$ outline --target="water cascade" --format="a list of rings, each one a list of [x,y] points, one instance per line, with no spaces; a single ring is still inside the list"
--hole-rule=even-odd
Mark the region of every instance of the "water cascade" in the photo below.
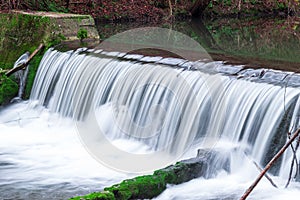
[[[231,66],[225,65],[221,62],[197,62],[187,66],[188,61],[176,59],[176,65],[172,65],[172,59],[166,64],[167,59],[136,56],[114,52],[110,53],[99,50],[93,50],[79,49],[75,51],[61,52],[49,49],[40,64],[27,109],[34,110],[46,109],[53,116],[81,121],[87,120],[89,113],[94,112],[97,117],[97,124],[110,141],[130,141],[145,145],[140,151],[153,152],[163,150],[171,155],[186,155],[190,151],[196,153],[197,149],[208,148],[226,149],[231,152],[231,170],[233,174],[243,171],[243,190],[255,177],[258,171],[249,163],[249,159],[263,165],[276,153],[273,149],[280,148],[286,140],[287,131],[292,131],[299,127],[300,86],[299,75],[291,73],[269,70],[253,70],[245,69],[241,66]],[[287,178],[291,159],[291,152],[287,152],[272,172],[281,179]],[[224,198],[222,191],[216,190],[216,195],[201,196],[201,199]],[[181,197],[175,190],[181,190],[176,186],[173,191],[164,193],[161,198],[177,198],[171,195],[176,194]],[[137,153],[135,149],[129,150],[127,145],[119,146],[127,151]],[[241,185],[237,191],[229,190],[232,194],[241,194]],[[191,187],[190,182],[182,187]],[[219,178],[208,180],[212,183]]]
[[[15,73],[15,76],[16,78],[19,82],[19,87],[18,96],[13,99],[13,101],[17,101],[21,100],[25,89],[25,85],[27,80],[27,78],[29,71],[29,67],[27,67],[23,70],[20,70]],[[25,52],[22,56],[21,55],[15,63],[13,68],[15,68],[22,65],[26,63],[29,57],[29,52]]]

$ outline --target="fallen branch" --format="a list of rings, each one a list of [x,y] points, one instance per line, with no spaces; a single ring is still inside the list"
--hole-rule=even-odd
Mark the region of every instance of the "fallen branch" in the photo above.
[[[261,173],[263,170],[255,161],[250,159],[244,151],[245,156],[251,161],[252,161],[252,162]],[[268,176],[268,174],[266,174],[264,175],[275,188],[279,188],[278,187],[271,178],[271,177]]]
[[[13,68],[5,73],[6,76],[9,76],[20,70],[21,70],[27,67],[29,63],[33,58],[44,46],[43,44],[40,44],[38,48],[30,55],[27,61],[23,64],[17,67]]]
[[[0,69],[0,74],[3,73],[5,73],[9,71],[10,70],[4,70]]]
[[[298,172],[298,166],[299,166],[296,153],[299,147],[300,142],[300,138],[298,138],[297,143],[295,149],[293,147],[293,157],[290,169],[289,176],[288,180],[285,186],[286,189],[289,185],[292,177],[292,173],[294,168],[294,163],[296,163],[296,170],[295,177],[297,176]]]
[[[266,174],[264,175],[275,188],[279,188],[278,187],[268,175],[269,174]],[[254,161],[253,162],[256,167],[260,172],[264,170]]]
[[[298,136],[299,136],[300,132],[300,128],[298,129],[297,129],[293,135],[288,141],[280,150],[272,159],[263,170],[252,185],[249,187],[240,199],[241,200],[245,200],[253,190],[262,178],[271,167],[276,161],[285,151]]]

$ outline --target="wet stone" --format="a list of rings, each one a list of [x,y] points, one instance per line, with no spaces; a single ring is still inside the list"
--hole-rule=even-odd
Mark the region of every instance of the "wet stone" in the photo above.
[[[120,52],[104,52],[106,53],[101,53],[108,56],[117,57],[119,56]]]
[[[262,78],[266,71],[265,69],[247,69],[240,71],[238,74],[238,78]]]
[[[91,53],[95,51],[95,49],[87,49],[87,52]]]
[[[182,63],[186,62],[186,60],[178,58],[165,58],[157,62],[159,64],[174,65],[172,66],[180,65]]]
[[[139,60],[143,58],[144,56],[143,55],[135,54],[127,54],[127,55],[123,57],[126,59]]]
[[[216,73],[217,71],[216,72],[216,67],[218,63],[219,62],[211,62],[207,63],[203,62],[195,62],[195,64],[191,67],[194,69],[195,69],[208,73]]]
[[[179,67],[189,70],[193,70],[193,68],[194,62],[188,61],[180,64],[179,63]]]
[[[285,81],[287,84],[287,86],[298,87],[300,86],[300,75],[298,74],[294,74],[292,75],[291,75],[287,77],[286,77]]]
[[[140,60],[140,61],[145,62],[157,62],[161,60],[162,59],[164,58],[159,56],[154,57],[146,56],[141,59]]]
[[[233,75],[236,74],[242,70],[243,70],[243,66],[237,66],[227,65],[221,64],[223,65],[218,65],[216,68],[217,72],[225,74]]]
[[[103,50],[102,49],[98,49],[97,51],[96,49],[94,53],[98,54],[102,52]]]
[[[280,72],[271,71],[267,71],[263,76],[261,79],[264,80],[271,82],[274,82],[283,81],[287,75],[286,73]]]

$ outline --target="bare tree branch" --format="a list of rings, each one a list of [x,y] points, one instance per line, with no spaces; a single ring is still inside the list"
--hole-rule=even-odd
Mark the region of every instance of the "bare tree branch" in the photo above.
[[[272,166],[282,155],[295,139],[299,136],[300,132],[300,128],[298,128],[293,135],[288,141],[280,150],[271,160],[263,170],[251,186],[248,188],[240,199],[241,200],[245,200],[250,194],[262,178]]]

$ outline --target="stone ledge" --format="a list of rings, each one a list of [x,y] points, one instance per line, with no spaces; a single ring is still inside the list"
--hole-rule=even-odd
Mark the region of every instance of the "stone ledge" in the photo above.
[[[43,17],[58,18],[77,18],[75,19],[82,18],[93,18],[89,15],[83,15],[68,13],[59,13],[53,12],[35,11],[28,11],[16,10],[12,10],[11,13],[19,14],[30,15]]]
[[[36,12],[32,12],[17,10],[13,10],[9,13],[14,14],[27,15],[41,17],[46,17],[50,18],[50,22],[48,26],[49,30],[51,33],[56,35],[61,34],[65,36],[67,41],[71,41],[78,40],[77,35],[78,29],[82,28],[86,29],[88,33],[88,39],[92,39],[99,40],[99,35],[96,28],[94,19],[89,15],[82,15],[67,13],[41,12],[43,11]]]

